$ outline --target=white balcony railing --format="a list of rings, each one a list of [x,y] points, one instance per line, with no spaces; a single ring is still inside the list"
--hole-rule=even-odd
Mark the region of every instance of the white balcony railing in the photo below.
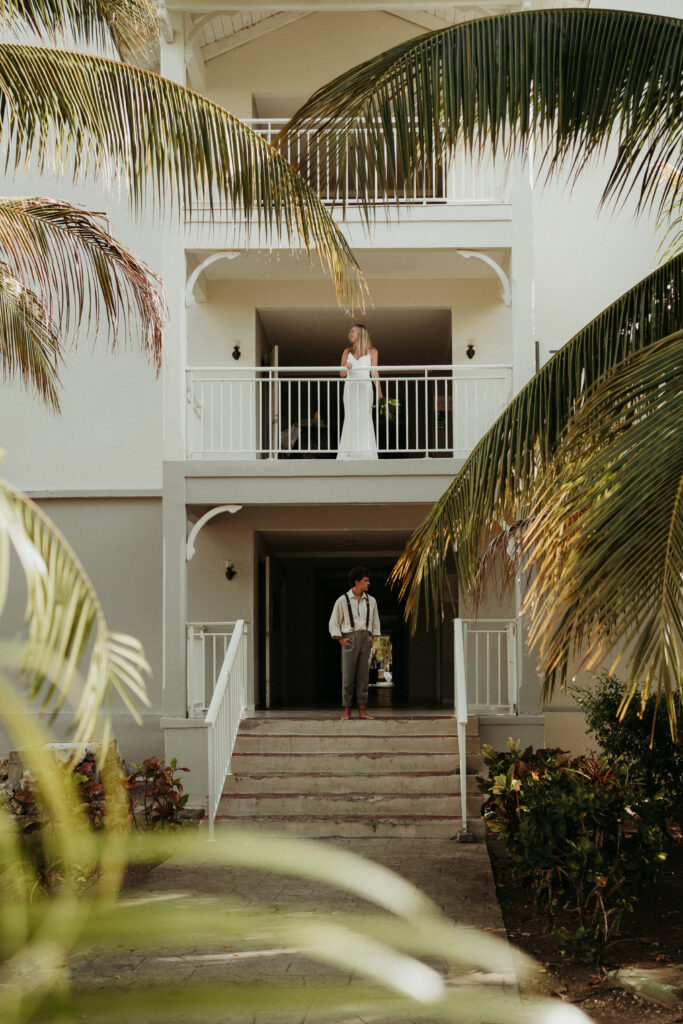
[[[392,204],[420,206],[459,204],[504,203],[510,202],[510,176],[506,162],[501,159],[494,160],[486,152],[478,159],[457,151],[446,163],[431,161],[419,170],[409,188],[399,174],[389,197]],[[317,151],[314,158],[309,158],[315,129],[297,133],[283,154],[295,165],[306,166],[308,179],[324,203],[341,205],[342,201],[351,208],[357,205],[361,192],[377,204],[386,201],[386,194],[379,189],[377,175],[372,166],[359,170],[352,155],[344,167],[331,151]],[[256,132],[272,144],[287,121],[283,119],[244,119]],[[390,147],[396,147],[396,141],[387,139],[383,158],[385,166],[397,166],[390,153]],[[204,204],[199,204],[188,217],[189,221],[203,220]],[[226,209],[221,212],[228,221],[233,219],[232,212]],[[362,141],[356,146],[361,149]]]
[[[186,623],[187,689],[187,718],[203,718],[210,704],[217,678],[235,628],[235,622]]]
[[[492,712],[500,714],[518,715],[517,624],[516,620],[491,620],[483,619],[455,620],[461,633],[462,661],[466,683],[467,703],[471,712],[478,713]],[[456,674],[459,665],[456,660]]]
[[[336,458],[344,417],[344,382],[338,368],[307,366],[294,369],[247,366],[234,370],[223,367],[197,367],[187,370],[187,458],[194,459],[272,458]],[[512,366],[503,365],[469,365],[445,366],[383,366],[379,369],[384,405],[375,401],[371,413],[380,458],[460,458],[467,455],[512,398]]]

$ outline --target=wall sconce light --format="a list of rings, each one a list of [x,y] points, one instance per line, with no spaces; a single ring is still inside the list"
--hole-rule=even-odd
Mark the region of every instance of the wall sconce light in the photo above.
[[[236,570],[232,561],[228,562],[226,560],[225,567],[225,576],[228,581],[231,581],[237,574],[237,570]]]
[[[475,356],[476,352],[473,342],[473,339],[469,339],[468,342],[465,353],[468,359],[472,359]]]
[[[241,356],[240,343],[236,342],[233,347],[232,354],[233,359],[239,360]]]

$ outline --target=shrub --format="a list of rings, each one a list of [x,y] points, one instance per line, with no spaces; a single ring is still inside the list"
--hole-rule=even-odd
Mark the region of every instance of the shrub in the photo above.
[[[511,739],[506,752],[498,753],[485,746],[483,753],[490,772],[489,779],[480,779],[480,788],[487,796],[483,809],[491,830],[506,843],[514,875],[529,884],[536,899],[546,905],[553,919],[556,941],[561,948],[596,952],[618,932],[623,912],[632,910],[637,899],[655,879],[667,854],[663,851],[664,835],[658,823],[656,808],[626,764],[588,757],[569,758],[561,749],[523,750]]]
[[[188,772],[187,768],[179,767],[176,757],[166,766],[158,756],[146,759],[141,765],[133,765],[134,771],[127,779],[126,785],[131,793],[131,811],[136,824],[141,817],[147,827],[176,825],[180,824],[180,812],[187,802],[189,796],[183,793],[183,786],[175,772]]]
[[[588,688],[574,688],[571,692],[584,712],[588,728],[607,757],[612,760],[618,758],[642,779],[646,793],[654,800],[667,816],[674,819],[679,825],[683,824],[683,744],[672,740],[667,713],[664,708],[657,708],[657,695],[651,695],[642,707],[637,697],[630,703],[622,720],[616,716],[627,689],[627,684],[603,671],[595,679],[595,686]]]

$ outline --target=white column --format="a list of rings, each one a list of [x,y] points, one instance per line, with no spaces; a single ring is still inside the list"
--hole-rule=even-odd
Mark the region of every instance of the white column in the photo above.
[[[185,460],[185,428],[186,412],[185,371],[187,364],[187,336],[185,298],[186,264],[182,211],[176,202],[174,213],[169,217],[163,239],[162,265],[161,269],[169,308],[169,320],[164,333],[164,368],[163,372],[164,390],[163,458],[165,462]],[[160,45],[160,68],[162,76],[183,86],[186,85],[184,14],[176,12],[169,12],[166,31],[162,33]]]
[[[512,237],[511,260],[513,392],[515,395],[535,372],[534,274],[533,219],[533,184],[529,165],[516,160],[511,169],[513,183],[511,192],[512,210]]]
[[[163,696],[162,705],[164,718],[184,718],[186,714],[186,645],[185,630],[187,599],[186,590],[186,518],[184,478],[181,467],[165,467],[162,517],[163,529],[163,569],[164,591],[163,628]]]

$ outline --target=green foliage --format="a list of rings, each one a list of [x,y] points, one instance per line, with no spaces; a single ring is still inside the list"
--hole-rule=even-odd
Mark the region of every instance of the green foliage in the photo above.
[[[138,823],[141,817],[147,827],[178,825],[180,812],[187,802],[189,796],[183,793],[183,787],[177,772],[186,772],[190,769],[179,767],[176,757],[166,766],[159,757],[151,757],[143,761],[142,765],[134,765],[135,770],[127,779],[125,785],[131,793],[131,811],[134,822]]]
[[[604,671],[595,677],[593,686],[586,688],[575,687],[570,691],[585,714],[588,728],[608,759],[619,759],[641,778],[644,790],[652,799],[656,798],[664,813],[683,825],[683,745],[673,740],[666,716],[658,712],[659,697],[654,693],[644,701],[632,701],[624,710],[622,706],[628,692],[627,684]]]
[[[506,843],[515,876],[530,886],[536,899],[546,905],[554,922],[556,941],[561,948],[574,951],[578,948],[595,953],[618,933],[623,912],[632,910],[638,898],[656,878],[666,857],[656,804],[624,763],[583,756],[571,759],[560,749],[523,750],[510,738],[507,751],[498,753],[488,746],[482,751],[490,772],[489,779],[480,779],[480,788],[487,796],[483,809],[491,830]]]

